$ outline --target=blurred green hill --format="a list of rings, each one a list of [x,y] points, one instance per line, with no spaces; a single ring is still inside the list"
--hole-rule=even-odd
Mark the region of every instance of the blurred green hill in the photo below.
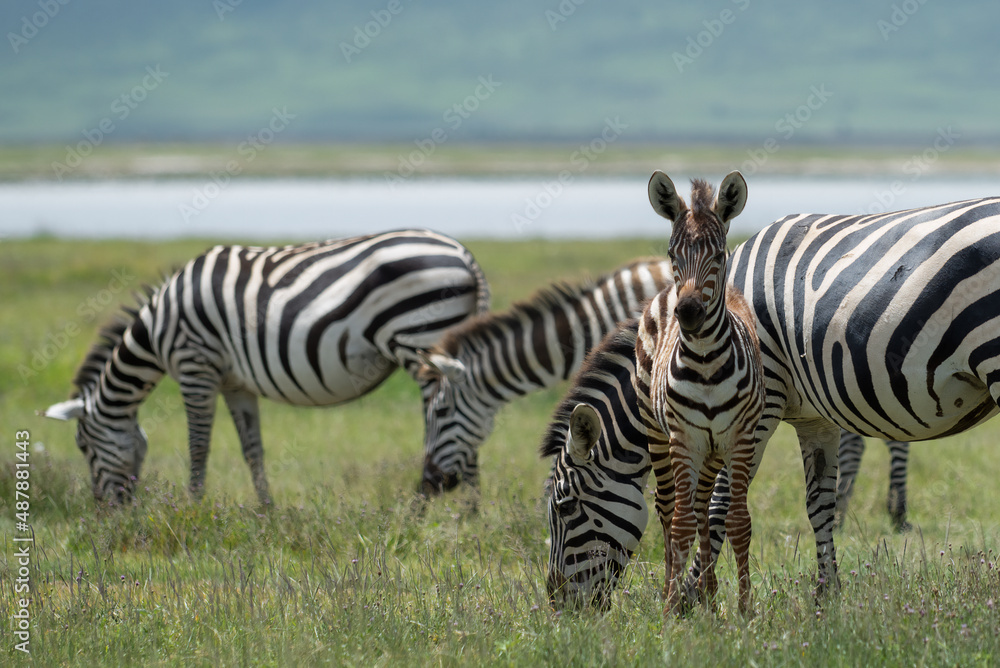
[[[273,131],[284,141],[477,142],[590,140],[617,123],[622,142],[763,142],[881,144],[933,142],[939,128],[953,127],[967,145],[1000,142],[996,113],[1000,106],[1000,3],[984,1],[949,3],[921,0],[824,3],[748,0],[689,3],[603,2],[599,0],[512,0],[500,4],[410,0],[269,2],[246,0],[182,1],[34,0],[0,5],[0,143],[11,144],[45,142],[240,141]]]

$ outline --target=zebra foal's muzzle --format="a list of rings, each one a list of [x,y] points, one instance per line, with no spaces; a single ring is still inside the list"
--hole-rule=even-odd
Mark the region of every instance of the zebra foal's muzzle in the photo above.
[[[675,316],[681,329],[687,333],[697,332],[703,324],[706,318],[706,309],[700,295],[680,297],[675,309]]]

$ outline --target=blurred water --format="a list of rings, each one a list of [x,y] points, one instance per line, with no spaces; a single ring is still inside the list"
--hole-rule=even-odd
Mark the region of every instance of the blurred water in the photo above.
[[[59,237],[120,238],[208,237],[238,241],[301,240],[339,237],[402,227],[426,227],[460,238],[579,238],[654,237],[668,233],[668,224],[654,214],[647,200],[645,177],[577,180],[565,185],[546,179],[414,179],[391,188],[382,180],[240,180],[221,186],[211,181],[24,182],[0,184],[0,238],[47,234]],[[995,178],[874,178],[867,179],[750,177],[748,205],[733,225],[732,234],[749,234],[790,212],[855,213],[899,209],[1000,194],[1000,182]],[[687,191],[687,177],[673,179],[682,193]]]

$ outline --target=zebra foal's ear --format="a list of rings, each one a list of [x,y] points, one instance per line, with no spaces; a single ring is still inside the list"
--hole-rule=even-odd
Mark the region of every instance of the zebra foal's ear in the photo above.
[[[432,369],[436,372],[446,377],[452,382],[456,382],[462,379],[465,375],[467,370],[465,365],[460,360],[438,353],[430,353],[422,350],[417,352],[421,362]]]
[[[661,216],[673,222],[678,220],[687,210],[687,206],[683,199],[679,196],[673,183],[669,177],[661,171],[657,170],[653,173],[648,184],[648,196],[653,209]]]
[[[65,421],[68,420],[81,418],[84,414],[84,402],[82,398],[76,398],[70,400],[55,404],[51,406],[39,413],[42,416]]]
[[[720,187],[713,206],[713,211],[719,219],[726,227],[728,233],[729,222],[743,211],[747,198],[747,184],[739,171],[734,171],[725,177]]]
[[[601,423],[599,415],[593,407],[587,404],[581,403],[576,405],[570,417],[570,437],[568,445],[568,452],[573,461],[581,463],[588,458],[592,449],[597,442],[601,432]]]

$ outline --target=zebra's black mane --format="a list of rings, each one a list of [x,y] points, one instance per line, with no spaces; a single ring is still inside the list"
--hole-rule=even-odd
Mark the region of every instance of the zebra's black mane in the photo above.
[[[607,359],[609,355],[621,355],[634,358],[638,320],[633,318],[619,323],[618,328],[607,335],[586,357],[580,370],[574,378],[571,388],[555,410],[539,448],[541,458],[559,455],[565,446],[571,413],[579,403],[589,403],[593,400],[583,389],[591,384],[587,381],[593,376],[605,376],[607,372]],[[616,368],[620,366],[617,362],[613,364]],[[607,382],[602,377],[601,382]]]
[[[100,330],[98,339],[92,346],[77,370],[72,381],[77,390],[72,393],[71,398],[76,398],[84,388],[96,386],[108,361],[112,356],[114,350],[121,342],[127,329],[136,319],[141,308],[148,304],[154,292],[153,288],[147,285],[142,285],[143,294],[133,293],[137,303],[137,307],[130,307],[122,306],[120,312],[107,324]]]
[[[448,330],[432,351],[454,357],[458,355],[463,343],[485,340],[506,328],[520,326],[521,318],[526,315],[530,319],[538,318],[541,314],[549,311],[563,299],[573,301],[579,300],[587,293],[596,289],[625,268],[620,268],[595,279],[588,279],[578,284],[572,284],[560,281],[539,290],[526,300],[515,303],[504,312],[483,314],[468,320]],[[659,258],[642,258],[632,262],[626,268],[634,270],[637,266],[659,260]]]

